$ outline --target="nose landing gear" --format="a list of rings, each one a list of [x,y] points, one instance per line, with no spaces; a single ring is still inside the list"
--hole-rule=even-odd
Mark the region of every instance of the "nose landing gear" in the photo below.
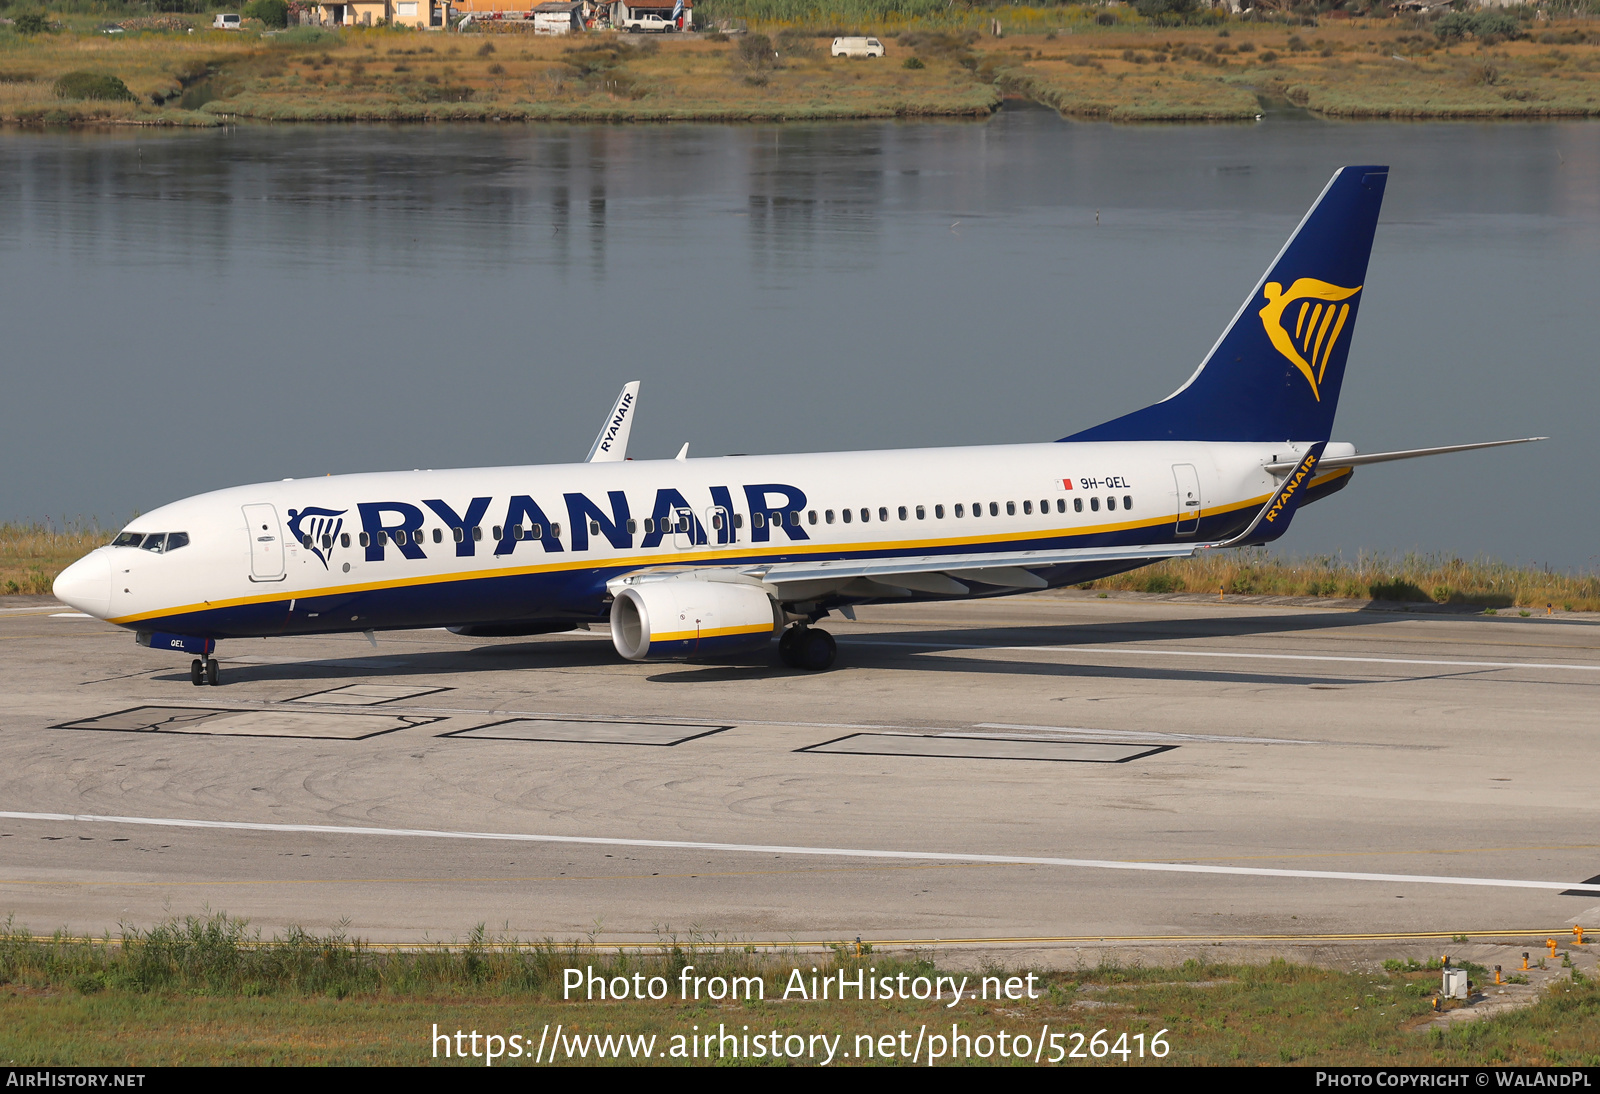
[[[786,666],[813,671],[823,671],[831,667],[835,660],[837,649],[835,639],[826,631],[798,623],[784,632],[779,641],[779,657]]]
[[[195,687],[204,685],[215,686],[219,685],[219,669],[217,661],[213,658],[202,660],[197,658],[192,661],[190,670],[191,682]]]

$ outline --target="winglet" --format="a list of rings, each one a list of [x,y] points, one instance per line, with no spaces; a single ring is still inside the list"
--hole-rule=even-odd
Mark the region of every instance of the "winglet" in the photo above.
[[[586,458],[586,462],[621,462],[625,460],[634,412],[637,404],[640,381],[632,381],[625,385]]]

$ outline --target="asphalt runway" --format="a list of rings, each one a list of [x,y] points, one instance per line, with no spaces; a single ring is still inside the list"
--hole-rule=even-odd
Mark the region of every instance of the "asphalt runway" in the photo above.
[[[426,630],[363,636],[224,642],[220,688],[191,687],[186,660],[135,646],[132,635],[43,600],[0,601],[0,913],[35,931],[100,932],[208,910],[245,917],[269,935],[292,924],[397,943],[462,938],[476,925],[522,937],[634,942],[668,937],[758,941],[1293,936],[1600,927],[1600,881],[1566,892],[1600,873],[1600,623],[1580,616],[1491,617],[1295,605],[1076,595],[862,609],[859,622],[832,620],[840,664],[818,676],[784,669],[775,662],[637,665],[620,661],[603,632],[491,641]]]

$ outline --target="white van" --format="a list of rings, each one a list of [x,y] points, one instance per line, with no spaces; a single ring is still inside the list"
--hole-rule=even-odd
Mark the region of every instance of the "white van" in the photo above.
[[[840,37],[833,40],[831,51],[832,57],[882,57],[886,54],[884,47],[878,39],[869,37]]]
[[[241,16],[237,14],[216,14],[211,29],[234,30],[241,30]]]

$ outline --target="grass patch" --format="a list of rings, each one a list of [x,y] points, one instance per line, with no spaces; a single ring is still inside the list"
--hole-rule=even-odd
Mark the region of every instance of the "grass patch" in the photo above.
[[[655,1035],[663,1052],[675,1037],[716,1030],[841,1035],[842,1063],[858,1060],[867,1042],[905,1030],[947,1034],[953,1022],[968,1036],[1037,1035],[1046,1023],[1070,1048],[1073,1034],[1150,1039],[1162,1030],[1171,1050],[1160,1062],[1179,1064],[1519,1064],[1595,1066],[1600,1060],[1600,983],[1586,979],[1560,984],[1529,1009],[1444,1030],[1420,1032],[1438,985],[1438,971],[1412,959],[1369,972],[1332,971],[1275,960],[1263,965],[1223,965],[1192,959],[1170,968],[1103,964],[1063,971],[989,968],[977,973],[943,969],[926,953],[888,954],[758,952],[723,940],[665,938],[639,951],[611,952],[583,942],[527,944],[489,936],[480,926],[459,946],[381,952],[341,933],[263,939],[239,919],[209,916],[179,919],[95,941],[33,937],[9,924],[0,933],[0,992],[7,1012],[0,1048],[16,1065],[305,1064],[411,1064],[434,1060],[433,1028],[524,1035],[530,1053],[544,1026],[574,1035]],[[976,989],[983,976],[1034,976],[1036,998],[1015,1000],[929,1000],[784,1000],[794,969],[806,980],[862,971],[875,978],[954,976]],[[608,979],[660,976],[670,989],[663,1001],[565,1001],[561,993],[567,968],[588,969]],[[761,984],[760,997],[734,1002],[679,997],[680,973],[692,964],[694,977],[752,977]],[[1115,1051],[1106,1057],[1074,1062],[1123,1064]]]
[[[50,593],[54,578],[70,564],[90,551],[109,542],[113,536],[90,521],[60,528],[44,524],[0,523],[0,594],[18,594],[41,595]]]
[[[1333,555],[1302,558],[1272,556],[1254,548],[1212,552],[1200,558],[1164,561],[1141,569],[1084,584],[1083,589],[1138,592],[1348,598],[1403,602],[1453,604],[1490,609],[1509,607],[1563,611],[1600,611],[1600,576],[1592,574],[1563,574],[1486,559],[1465,560],[1439,555],[1362,555],[1355,563]]]

